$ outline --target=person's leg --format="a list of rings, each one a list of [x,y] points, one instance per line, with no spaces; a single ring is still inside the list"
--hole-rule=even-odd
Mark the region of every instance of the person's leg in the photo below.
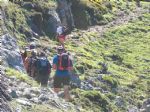
[[[69,87],[70,86],[66,85],[64,87],[64,97],[66,101],[70,101],[71,99],[71,97],[69,91]]]
[[[61,78],[57,76],[54,76],[54,92],[58,93],[61,89]]]
[[[69,74],[68,76],[64,76],[63,78],[64,92],[64,97],[66,101],[70,101],[71,99],[71,97],[69,91],[70,78]]]
[[[64,49],[64,43],[65,39],[61,37],[59,37],[58,41],[59,39],[59,43],[63,46]]]
[[[64,49],[64,40],[62,39],[60,39],[59,43],[60,41],[60,43],[63,47]]]
[[[43,74],[41,80],[41,86],[43,87],[47,87],[49,76],[48,74]]]

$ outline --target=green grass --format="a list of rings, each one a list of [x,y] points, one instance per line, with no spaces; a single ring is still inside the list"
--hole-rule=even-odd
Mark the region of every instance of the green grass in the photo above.
[[[102,79],[106,81],[108,85],[96,82],[96,84],[103,88],[105,88],[110,91],[113,92],[115,89],[112,88],[127,88],[128,92],[123,91],[119,92],[115,91],[115,96],[118,95],[122,97],[127,105],[131,105],[129,101],[130,100],[137,106],[141,105],[141,102],[145,99],[149,97],[149,88],[148,90],[150,75],[149,71],[150,67],[150,32],[149,34],[150,29],[149,25],[150,21],[150,14],[144,14],[141,16],[142,20],[138,19],[130,22],[130,23],[123,25],[114,27],[110,29],[104,34],[104,38],[96,38],[96,33],[93,38],[90,33],[86,33],[86,35],[81,37],[82,36],[79,36],[80,42],[82,42],[83,43],[79,46],[71,46],[71,42],[68,42],[68,43],[67,47],[71,50],[72,48],[73,52],[77,55],[75,58],[77,64],[75,65],[75,69],[77,73],[80,72],[82,78],[86,77],[87,76],[95,76],[97,75],[94,71],[103,67],[97,63],[99,62],[104,62],[108,64],[108,70],[111,74],[108,76],[104,76]],[[78,96],[82,95],[82,98],[77,98],[82,102],[84,102],[84,104],[93,109],[94,108],[100,108],[95,106],[93,108],[92,107],[93,105],[92,104],[88,102],[87,95],[83,95],[84,91],[83,92],[78,92]],[[121,108],[116,107],[118,112],[122,112],[126,111],[127,107],[126,105],[125,107]],[[108,107],[112,107],[115,105],[108,104]],[[105,109],[101,106],[100,105],[101,109]],[[94,37],[95,41],[92,41]],[[89,69],[87,65],[91,67]],[[110,95],[114,96],[112,93]],[[107,94],[106,96],[104,95],[107,99]],[[93,93],[92,96],[94,96]],[[88,91],[87,94],[89,93]]]
[[[39,105],[41,104],[32,104],[31,108],[30,106],[25,106],[21,105],[14,100],[8,103],[10,104],[13,111],[15,111],[15,109],[20,108],[21,108],[21,112],[62,112],[62,111],[56,108],[50,106],[50,105],[45,104]]]
[[[37,82],[35,81],[30,77],[26,74],[24,74],[16,70],[11,68],[7,68],[6,71],[6,75],[10,76],[8,77],[14,76],[21,81],[25,82],[30,85],[34,86],[38,86]]]

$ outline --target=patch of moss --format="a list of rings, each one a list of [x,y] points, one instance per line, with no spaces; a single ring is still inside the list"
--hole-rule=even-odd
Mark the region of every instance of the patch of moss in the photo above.
[[[46,104],[38,105],[40,104],[32,104],[31,108],[30,106],[25,106],[18,103],[18,102],[14,100],[10,102],[9,103],[13,111],[16,111],[16,108],[21,109],[21,112],[42,112],[40,111],[45,112],[63,112],[59,109],[58,109]]]
[[[106,75],[102,77],[104,81],[105,81],[109,84],[110,84],[111,87],[114,88],[118,87],[119,82],[114,78],[112,76],[108,76]]]
[[[106,96],[97,91],[85,91],[78,89],[74,90],[73,92],[76,96],[77,97],[74,102],[76,105],[76,103],[79,104],[88,111],[89,110],[94,111],[92,112],[100,110],[103,111],[108,111],[109,109],[109,107],[108,106],[110,101],[109,100]]]
[[[26,74],[24,74],[14,69],[8,68],[6,70],[6,75],[10,76],[14,76],[21,81],[25,82],[33,86],[38,86],[38,84],[36,83],[37,82],[32,79]]]

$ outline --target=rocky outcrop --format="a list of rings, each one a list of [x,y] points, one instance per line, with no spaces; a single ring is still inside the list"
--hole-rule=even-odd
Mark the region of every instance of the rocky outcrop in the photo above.
[[[59,22],[60,24],[60,19],[55,9],[56,8],[52,8],[52,10],[50,7],[50,9],[45,12],[44,11],[43,18],[43,29],[46,35],[51,36],[52,36],[56,34],[56,30],[58,25]]]
[[[1,36],[0,41],[0,55],[3,61],[2,64],[3,65],[6,67],[11,67],[23,72],[25,72],[25,71],[23,63],[19,49],[19,47],[17,45],[16,41],[11,35],[7,34],[4,34],[6,35]]]
[[[5,25],[6,20],[4,10],[2,7],[0,10],[0,27],[1,25],[0,33],[1,31],[0,38],[0,65],[3,65],[5,67],[11,67],[16,69],[20,71],[25,73],[25,71],[22,59],[19,48],[17,44],[17,42],[15,38],[13,37],[8,33],[7,33],[8,31]]]
[[[74,26],[74,21],[71,9],[72,4],[71,0],[57,0],[58,6],[57,7],[57,11],[59,15],[61,21],[63,25],[64,25],[70,29],[72,29]]]
[[[140,112],[150,112],[150,98],[148,99],[147,99],[143,102],[142,109],[141,107]]]
[[[12,112],[12,111],[7,103],[7,101],[10,101],[11,99],[11,97],[6,90],[7,86],[8,88],[7,81],[6,83],[4,77],[5,77],[1,68],[0,69],[0,111],[3,112]]]

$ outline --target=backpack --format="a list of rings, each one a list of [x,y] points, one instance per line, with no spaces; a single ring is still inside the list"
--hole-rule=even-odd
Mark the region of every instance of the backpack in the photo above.
[[[40,58],[38,58],[37,61],[37,69],[40,73],[44,73],[48,71],[50,64],[47,58],[46,57],[42,58],[44,57]]]
[[[71,66],[71,61],[68,54],[67,53],[63,53],[59,55],[58,56],[58,69],[61,70],[69,70],[69,69]]]

